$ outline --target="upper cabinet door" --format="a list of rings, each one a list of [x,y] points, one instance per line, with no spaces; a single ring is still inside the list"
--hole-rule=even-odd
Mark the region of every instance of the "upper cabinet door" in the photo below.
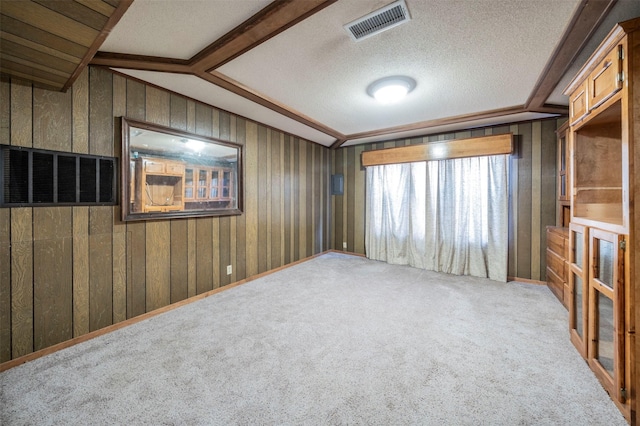
[[[617,48],[611,50],[607,55],[590,75],[588,80],[590,85],[589,90],[590,101],[589,102],[589,110],[593,110],[603,103],[622,88],[623,74],[622,75],[624,52],[622,45],[618,45]]]

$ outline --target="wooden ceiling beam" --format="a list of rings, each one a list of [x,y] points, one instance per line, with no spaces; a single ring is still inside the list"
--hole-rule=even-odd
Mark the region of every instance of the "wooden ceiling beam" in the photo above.
[[[345,135],[345,140],[353,140],[379,136],[389,135],[402,132],[423,130],[426,131],[431,128],[446,125],[456,124],[469,121],[483,119],[529,112],[522,105],[486,111],[478,113],[474,113],[438,119],[430,120],[404,125]]]
[[[196,71],[212,71],[273,37],[337,1],[338,0],[276,0],[197,54],[191,59],[191,63]]]
[[[546,65],[531,94],[525,104],[525,109],[536,109],[543,106],[549,97],[590,38],[618,0],[582,0],[561,39]]]
[[[133,69],[148,71],[168,72],[173,73],[192,74],[193,72],[188,60],[160,57],[102,52],[97,52],[89,64],[93,65],[116,68]]]

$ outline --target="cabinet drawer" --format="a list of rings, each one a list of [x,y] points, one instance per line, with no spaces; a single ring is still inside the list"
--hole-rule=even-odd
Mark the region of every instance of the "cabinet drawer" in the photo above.
[[[164,173],[165,169],[165,167],[164,163],[147,160],[144,161],[145,172],[150,173]]]
[[[547,280],[547,284],[549,288],[560,301],[564,305],[564,283],[561,278],[556,275],[549,267],[547,267],[546,274]]]
[[[183,174],[185,170],[185,168],[183,164],[175,163],[167,163],[166,166],[166,173]]]
[[[591,74],[588,79],[590,84],[589,91],[590,99],[589,106],[589,110],[593,110],[608,99],[619,90],[622,88],[622,82],[619,76],[622,71],[622,45],[620,45],[611,51],[601,62]]]
[[[566,281],[565,266],[565,260],[553,252],[549,249],[547,249],[546,254],[546,260],[547,268],[553,271],[564,283]]]
[[[574,124],[586,116],[588,112],[588,89],[588,82],[583,83],[570,97],[569,105],[570,109],[570,122],[572,125]]]
[[[566,238],[560,233],[551,231],[547,231],[547,248],[551,249],[555,254],[562,256],[565,254],[565,244]]]

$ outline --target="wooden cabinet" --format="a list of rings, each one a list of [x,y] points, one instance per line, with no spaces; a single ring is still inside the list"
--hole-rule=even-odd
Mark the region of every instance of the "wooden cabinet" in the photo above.
[[[569,183],[570,171],[570,156],[569,133],[569,121],[566,121],[557,131],[557,201],[557,225],[561,227],[568,227],[570,222],[570,187]]]
[[[622,44],[618,44],[615,48],[611,49],[600,62],[591,73],[588,80],[589,110],[595,109],[612,96],[622,88],[623,74],[622,75],[623,54],[624,50]]]
[[[570,339],[581,355],[585,358],[587,357],[587,341],[588,297],[589,293],[587,288],[588,282],[588,235],[584,226],[578,225],[572,222],[569,229],[569,255],[568,259],[569,267],[568,271],[569,299],[569,319]]]
[[[547,239],[546,260],[546,272],[547,284],[550,289],[565,307],[567,307],[569,290],[567,275],[568,267],[567,263],[568,245],[569,247],[568,238],[569,233],[567,228],[548,226],[546,232]]]
[[[132,196],[133,212],[163,212],[184,210],[183,188],[185,169],[184,163],[157,158],[147,157],[138,157],[131,162],[134,173]]]
[[[578,87],[570,96],[569,102],[570,116],[570,123],[575,124],[583,118],[588,114],[588,83],[585,81],[582,85],[578,86]]]
[[[584,358],[618,407],[628,420],[635,419],[637,407],[636,393],[640,383],[637,362],[638,347],[635,338],[636,316],[634,300],[640,296],[640,256],[634,252],[640,243],[636,225],[640,220],[640,204],[636,210],[633,194],[637,193],[636,182],[640,182],[640,159],[640,145],[636,146],[640,136],[640,94],[640,17],[615,26],[567,88],[570,104],[570,129],[568,135],[570,148],[569,177],[571,218],[569,238],[569,288],[570,292],[569,315],[571,340]]]
[[[168,159],[144,156],[131,160],[131,172],[132,178],[130,201],[132,205],[131,212],[158,212],[179,211],[201,207],[225,207],[231,204],[234,200],[233,176],[234,170],[227,167],[205,166],[189,164]]]
[[[627,395],[625,375],[625,343],[624,292],[625,284],[623,262],[623,246],[624,236],[596,229],[590,229],[589,259],[590,265],[589,271],[588,354],[587,358],[590,366],[613,399],[622,403],[626,402]]]
[[[233,170],[229,168],[208,166],[187,166],[185,170],[185,202],[204,202],[227,203],[233,201]]]

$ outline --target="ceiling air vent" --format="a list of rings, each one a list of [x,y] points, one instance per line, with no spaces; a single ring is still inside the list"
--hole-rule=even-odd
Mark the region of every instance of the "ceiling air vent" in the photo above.
[[[410,15],[404,0],[398,0],[388,5],[369,14],[347,24],[344,27],[354,41],[359,41],[366,38],[399,25],[410,20]]]

